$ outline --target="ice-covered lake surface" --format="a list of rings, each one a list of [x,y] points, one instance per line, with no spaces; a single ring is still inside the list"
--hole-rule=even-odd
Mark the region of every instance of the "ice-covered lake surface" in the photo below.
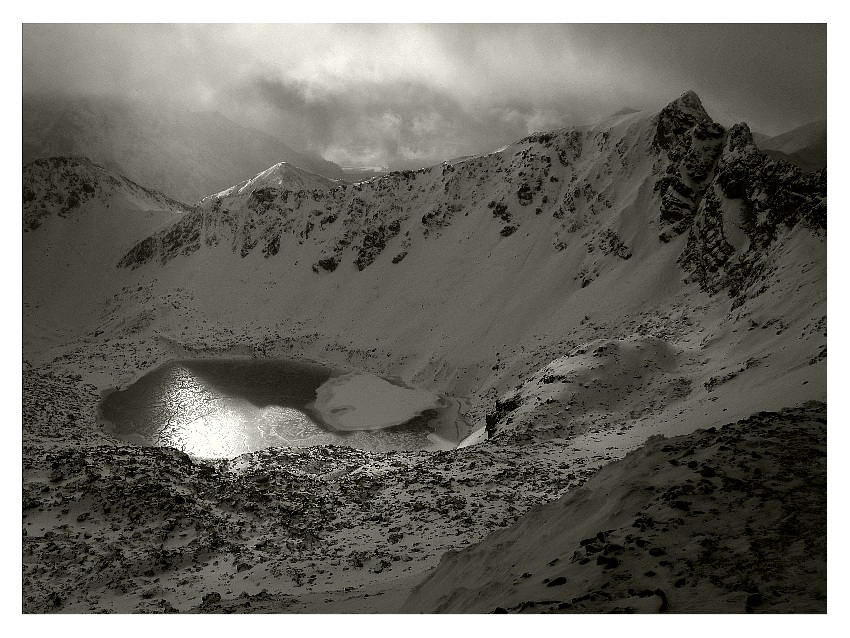
[[[201,359],[172,361],[149,372],[127,388],[106,394],[100,407],[104,426],[117,437],[140,445],[173,447],[200,458],[228,458],[269,447],[302,447],[327,444],[343,445],[371,451],[452,449],[471,432],[471,426],[460,417],[460,401],[364,372],[342,371],[305,361],[276,359]]]

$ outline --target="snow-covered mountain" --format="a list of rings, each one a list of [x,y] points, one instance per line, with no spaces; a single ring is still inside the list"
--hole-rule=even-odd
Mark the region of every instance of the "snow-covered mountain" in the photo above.
[[[84,157],[56,157],[35,161],[25,166],[23,172],[24,233],[35,230],[50,216],[63,218],[80,215],[84,210],[94,207],[102,208],[114,205],[137,210],[168,210],[174,212],[188,212],[190,207],[165,196],[161,193],[141,186],[123,176],[112,172]]]
[[[235,606],[241,591],[268,609],[321,608],[318,599],[353,600],[345,588],[367,591],[395,609],[444,553],[483,539],[496,528],[509,526],[536,505],[562,497],[600,467],[640,447],[651,435],[690,436],[697,428],[722,426],[761,411],[776,411],[826,399],[826,170],[811,174],[760,153],[745,123],[726,129],[713,121],[690,91],[657,113],[625,111],[595,125],[538,133],[489,154],[342,185],[282,162],[187,208],[154,198],[118,208],[134,191],[127,184],[104,198],[83,198],[83,181],[24,171],[25,218],[40,222],[24,234],[25,360],[25,458],[39,458],[61,440],[68,450],[31,463],[30,497],[53,512],[38,490],[59,465],[70,486],[86,485],[87,461],[113,468],[90,487],[100,499],[135,502],[126,480],[162,497],[145,506],[153,526],[127,521],[127,511],[95,512],[89,522],[108,531],[90,542],[114,581],[161,577],[157,598],[178,609],[218,609],[208,590],[228,582],[223,602]],[[220,354],[300,358],[397,377],[410,385],[457,398],[477,432],[453,452],[380,455],[338,448],[266,451],[211,465],[176,459],[168,450],[117,449],[133,461],[134,477],[121,479],[110,448],[85,446],[118,444],[94,424],[99,391],[131,383],[149,367],[177,356],[215,356]],[[62,608],[148,608],[151,598],[119,600],[93,575],[75,571]],[[33,609],[46,604],[58,574],[25,571]],[[119,565],[108,547],[131,528],[141,533],[126,549],[129,565]],[[434,582],[464,591],[472,586],[446,566]],[[409,608],[431,610],[443,604],[424,586]],[[159,524],[188,535],[164,552]],[[183,578],[200,558],[211,565],[197,580]],[[237,588],[227,569],[250,570],[251,579]],[[30,397],[60,396],[42,411]],[[235,511],[229,503],[250,504],[250,512]],[[47,541],[31,539],[34,557]],[[64,210],[73,191],[81,205]],[[203,519],[203,535],[186,527]],[[183,496],[175,510],[172,488]]]
[[[344,177],[340,167],[314,154],[297,151],[270,135],[235,123],[216,112],[187,112],[161,105],[156,107],[137,102],[102,98],[81,98],[74,100],[47,99],[36,95],[25,95],[23,101],[23,163],[56,156],[85,156],[113,171],[161,191],[178,200],[193,203],[277,162],[284,161],[334,179]]]

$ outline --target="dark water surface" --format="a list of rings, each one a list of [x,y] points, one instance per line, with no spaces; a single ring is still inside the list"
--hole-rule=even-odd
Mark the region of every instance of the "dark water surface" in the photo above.
[[[372,451],[437,449],[452,449],[472,430],[459,416],[459,402],[441,397],[440,407],[428,410],[400,425],[369,431],[337,432],[324,423],[312,405],[316,398],[316,390],[330,379],[344,375],[343,371],[304,361],[264,359],[200,359],[173,361],[151,371],[126,388],[107,394],[101,405],[101,416],[110,432],[122,439],[141,445],[173,447],[202,458],[227,458],[269,447],[301,447],[326,444],[344,445]]]

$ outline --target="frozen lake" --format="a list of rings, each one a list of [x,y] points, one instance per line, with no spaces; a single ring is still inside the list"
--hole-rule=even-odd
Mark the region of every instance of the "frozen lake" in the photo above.
[[[151,371],[125,389],[107,393],[100,407],[105,427],[117,437],[140,445],[173,447],[201,458],[227,458],[269,447],[299,447],[332,444],[373,451],[453,449],[472,429],[459,415],[460,401],[421,389],[414,389],[366,372],[347,372],[299,360],[253,359],[200,359],[173,361]]]

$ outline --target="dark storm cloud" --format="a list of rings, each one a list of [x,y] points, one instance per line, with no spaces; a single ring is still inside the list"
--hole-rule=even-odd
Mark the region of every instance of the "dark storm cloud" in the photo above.
[[[401,80],[386,82],[362,81],[352,86],[331,92],[311,91],[302,83],[258,77],[237,89],[238,98],[254,105],[259,101],[268,108],[262,117],[268,127],[286,131],[291,144],[331,155],[344,163],[389,163],[395,166],[412,165],[492,150],[496,145],[512,141],[527,134],[541,112],[530,103],[506,101],[470,108],[448,93],[421,81]],[[560,118],[551,117],[553,124]]]
[[[754,130],[774,134],[826,116],[826,27],[822,25],[367,25],[25,25],[23,31],[23,91],[128,96],[157,103],[174,102],[184,107],[219,110],[229,117],[276,135],[295,146],[312,149],[339,163],[400,165],[434,162],[454,156],[488,151],[533,131],[595,121],[623,107],[656,110],[688,89],[696,90],[711,115],[725,124],[746,120]]]

